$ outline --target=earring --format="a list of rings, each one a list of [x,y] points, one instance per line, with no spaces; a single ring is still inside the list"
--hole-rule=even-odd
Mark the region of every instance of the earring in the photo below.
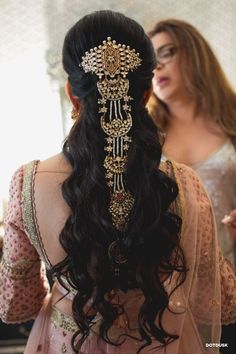
[[[79,117],[79,111],[77,110],[73,107],[72,111],[71,112],[71,119],[73,120],[77,120]]]

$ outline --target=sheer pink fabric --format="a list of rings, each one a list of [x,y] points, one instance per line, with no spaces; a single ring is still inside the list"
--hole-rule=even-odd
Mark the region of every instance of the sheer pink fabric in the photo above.
[[[235,276],[229,264],[224,260],[218,247],[211,205],[203,187],[195,173],[191,169],[181,165],[174,165],[173,175],[178,184],[183,223],[181,238],[181,243],[185,253],[188,268],[187,279],[170,297],[169,309],[165,311],[163,324],[166,330],[179,335],[179,339],[164,349],[156,350],[157,342],[141,352],[144,353],[189,354],[189,347],[193,348],[193,354],[208,353],[207,343],[220,343],[220,325],[236,322],[236,281]],[[0,317],[6,322],[22,322],[34,317],[38,314],[24,354],[44,354],[73,353],[70,342],[73,334],[73,319],[62,313],[53,318],[53,310],[49,288],[45,274],[45,268],[42,256],[43,252],[39,252],[40,258],[35,249],[35,242],[24,228],[23,222],[21,193],[23,180],[25,176],[25,168],[21,168],[15,174],[11,183],[9,208],[4,239],[3,257],[0,266]],[[82,352],[86,354],[96,353],[115,354],[128,354],[135,353],[140,345],[138,341],[129,338],[118,348],[97,340],[97,328],[99,324],[99,314],[97,322],[83,346]],[[126,294],[120,293],[120,299],[123,303],[129,319],[130,327],[135,329],[137,322],[137,312],[143,299],[140,291],[130,291]],[[111,333],[114,338],[121,333],[128,331],[127,327],[122,329],[117,322],[111,329]],[[165,287],[170,294],[176,283],[177,275],[173,274],[171,282],[166,281]],[[52,181],[57,174],[50,173],[45,178]],[[210,348],[209,353],[219,353],[218,348]],[[167,165],[163,164],[162,169],[167,170]],[[63,318],[62,322],[58,321],[59,317]],[[54,200],[49,201],[54,205]]]

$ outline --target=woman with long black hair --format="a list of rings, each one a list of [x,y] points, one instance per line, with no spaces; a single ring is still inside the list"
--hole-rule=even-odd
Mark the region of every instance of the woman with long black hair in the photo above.
[[[209,344],[213,353],[218,353],[218,348],[212,348],[212,343],[219,343],[221,318],[236,318],[235,301],[236,297],[235,277],[219,251],[215,235],[214,220],[209,200],[200,182],[192,170],[182,165],[176,165],[170,162],[160,163],[162,149],[155,126],[149,116],[145,106],[151,92],[153,72],[156,65],[156,57],[150,41],[140,25],[123,15],[110,11],[99,11],[84,17],[73,26],[66,35],[63,50],[63,66],[68,75],[66,90],[73,105],[73,116],[75,122],[64,144],[62,153],[43,161],[34,161],[20,168],[12,179],[1,270],[0,315],[5,322],[18,322],[37,317],[25,351],[26,354],[91,353],[151,353],[188,354],[190,344],[195,354],[206,352]],[[55,281],[50,294],[45,274],[45,266],[52,275]]]

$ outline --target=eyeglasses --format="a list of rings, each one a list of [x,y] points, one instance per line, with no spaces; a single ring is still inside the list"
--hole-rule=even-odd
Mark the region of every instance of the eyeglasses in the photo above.
[[[172,61],[174,57],[178,50],[179,49],[175,46],[171,44],[172,45],[167,45],[163,47],[162,47],[156,51],[156,56],[158,64],[167,64]]]

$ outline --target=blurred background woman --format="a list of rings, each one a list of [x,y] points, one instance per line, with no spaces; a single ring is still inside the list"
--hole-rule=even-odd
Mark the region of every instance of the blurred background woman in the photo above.
[[[175,19],[168,19],[157,23],[149,33],[156,52],[158,63],[154,73],[153,86],[154,93],[149,102],[151,114],[156,124],[163,130],[165,137],[163,149],[163,158],[186,164],[194,169],[201,178],[211,199],[215,213],[219,241],[225,257],[236,267],[236,150],[236,96],[210,46],[196,28],[184,21]],[[223,326],[222,342],[229,342],[232,350],[236,345],[234,337],[235,325]]]
[[[151,113],[156,123],[165,132],[165,143],[163,149],[164,157],[173,159],[175,161],[191,166],[200,176],[211,198],[215,211],[219,241],[225,257],[236,266],[236,247],[232,236],[221,222],[224,216],[236,208],[236,153],[235,149],[236,139],[236,95],[226,78],[218,61],[208,43],[197,30],[190,24],[179,20],[172,19],[158,22],[153,30],[149,33],[157,55],[158,63],[153,81],[154,94],[150,102]],[[233,216],[229,226],[233,226],[234,220]]]

